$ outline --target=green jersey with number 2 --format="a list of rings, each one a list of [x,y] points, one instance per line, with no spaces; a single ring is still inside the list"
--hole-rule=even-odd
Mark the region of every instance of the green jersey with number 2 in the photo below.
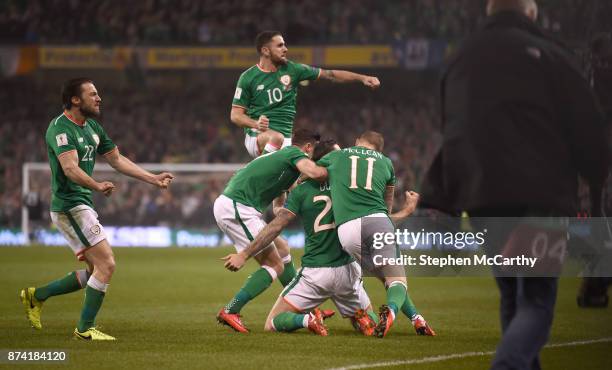
[[[332,199],[334,203],[333,211],[337,226],[351,220],[376,213],[388,213],[384,198],[386,187],[395,185],[395,175],[391,160],[380,152],[363,147],[357,146],[331,152],[321,159],[318,164],[328,168]]]
[[[290,138],[292,134],[293,123],[296,113],[296,103],[298,91],[298,82],[306,80],[316,80],[319,76],[321,69],[290,61],[273,72],[265,72],[257,64],[242,73],[238,81],[233,100],[232,105],[245,108],[249,117],[257,121],[262,114],[269,118],[269,128],[283,134],[285,138]],[[256,136],[257,132],[249,128],[244,128],[247,135]]]
[[[341,248],[337,234],[332,209],[332,202],[330,188],[327,183],[320,183],[313,180],[309,180],[297,186],[290,193],[284,208],[301,217],[306,237],[304,254],[301,263],[303,267],[335,267],[344,265],[354,260]]]

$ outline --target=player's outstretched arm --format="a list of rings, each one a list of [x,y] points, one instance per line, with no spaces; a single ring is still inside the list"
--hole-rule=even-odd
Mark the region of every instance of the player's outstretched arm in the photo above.
[[[327,168],[318,165],[310,159],[305,158],[296,163],[297,169],[306,177],[312,179],[316,181],[321,182],[325,181],[328,177],[328,173]]]
[[[116,189],[113,183],[108,181],[98,182],[91,177],[78,166],[78,155],[75,149],[64,153],[57,156],[64,173],[71,181],[94,191],[102,192],[108,197]]]
[[[410,216],[415,210],[418,204],[420,196],[419,194],[413,191],[405,191],[405,200],[402,208],[398,212],[394,213],[389,216],[394,224],[396,225],[401,222],[406,218]]]
[[[237,271],[244,266],[247,260],[258,253],[269,245],[281,232],[296,216],[288,210],[283,208],[275,218],[258,233],[254,240],[250,243],[248,247],[236,254],[231,254],[222,258],[225,262],[225,268],[231,271]]]
[[[377,77],[364,75],[348,71],[340,70],[321,70],[320,78],[340,83],[353,82],[360,82],[364,85],[372,89],[380,88],[380,82]]]
[[[120,154],[119,150],[116,148],[103,156],[114,169],[123,174],[140,180],[159,187],[165,189],[169,186],[174,177],[171,173],[165,172],[158,174],[151,173],[145,170],[124,156]]]
[[[246,108],[239,106],[232,106],[230,114],[230,118],[231,122],[235,124],[239,127],[246,128],[251,128],[262,132],[267,130],[269,126],[269,119],[264,115],[260,116],[258,120],[255,120],[249,117],[246,113]]]

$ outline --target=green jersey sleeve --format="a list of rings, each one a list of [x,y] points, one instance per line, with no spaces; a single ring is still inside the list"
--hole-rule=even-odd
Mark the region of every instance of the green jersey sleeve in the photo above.
[[[248,109],[251,105],[251,94],[249,86],[251,81],[247,78],[244,72],[240,77],[237,84],[233,99],[232,104],[238,106]]]
[[[295,63],[296,75],[298,81],[309,80],[317,80],[321,72],[321,68],[314,67],[304,64],[299,63]]]
[[[299,215],[301,211],[301,206],[303,202],[304,192],[300,190],[303,189],[302,183],[289,193],[289,194],[285,203],[284,207],[295,215]]]
[[[296,147],[291,147],[295,149],[296,150],[291,150],[288,154],[288,159],[292,166],[292,167],[297,169],[297,162],[298,162],[303,159],[308,159],[308,156],[303,152]]]
[[[390,170],[390,177],[387,183],[388,186],[394,186],[396,183],[396,179],[393,165],[390,159],[388,158],[387,158]]]
[[[98,136],[99,144],[98,142],[97,153],[101,155],[108,153],[116,147],[116,146],[102,127],[98,122],[95,122],[94,130]]]
[[[73,150],[76,150],[76,141],[72,133],[67,130],[62,126],[57,126],[49,129],[46,134],[46,143],[52,150],[55,155],[58,156],[63,153]]]

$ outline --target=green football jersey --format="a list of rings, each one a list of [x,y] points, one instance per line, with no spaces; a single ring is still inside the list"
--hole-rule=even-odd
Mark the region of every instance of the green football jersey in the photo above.
[[[332,208],[331,194],[329,185],[312,180],[308,180],[291,191],[285,204],[285,208],[296,215],[301,216],[306,237],[304,254],[301,260],[302,267],[335,267],[344,265],[354,260],[342,249],[337,235]]]
[[[334,203],[333,211],[337,226],[354,219],[376,213],[389,214],[384,199],[386,187],[395,185],[395,178],[393,166],[391,160],[380,152],[363,147],[357,146],[331,152],[321,159],[318,164],[328,168],[332,199]]]
[[[321,69],[289,61],[284,65],[280,66],[275,72],[265,72],[257,64],[242,73],[238,81],[233,100],[232,105],[245,108],[249,117],[256,120],[262,115],[266,115],[269,120],[269,128],[283,134],[285,138],[290,138],[292,134],[293,123],[296,113],[296,103],[298,91],[298,82],[306,80],[316,80],[319,76]],[[247,135],[256,136],[257,132],[250,128],[244,128]]]
[[[263,155],[251,161],[244,167],[236,172],[230,180],[223,192],[224,195],[237,202],[254,208],[263,213],[273,199],[277,197],[289,189],[294,182],[298,179],[300,173],[296,166],[297,162],[309,157],[296,146],[289,146],[278,151]]]
[[[52,190],[51,211],[63,212],[79,205],[87,205],[93,208],[92,191],[87,188],[73,182],[65,175],[58,158],[63,153],[76,150],[79,166],[87,175],[91,176],[93,172],[97,153],[102,155],[108,153],[116,147],[99,123],[90,118],[85,121],[84,125],[80,126],[69,119],[66,115],[62,114],[50,122],[45,137],[51,173],[51,186]]]

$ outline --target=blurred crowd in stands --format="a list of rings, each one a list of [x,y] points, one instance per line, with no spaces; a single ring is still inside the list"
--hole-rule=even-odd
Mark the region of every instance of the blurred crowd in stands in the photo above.
[[[93,43],[126,45],[151,44],[250,45],[256,33],[264,29],[277,29],[284,32],[289,44],[337,44],[388,43],[398,39],[413,37],[443,38],[456,39],[465,36],[483,19],[485,0],[354,0],[350,1],[328,0],[303,0],[293,1],[271,0],[147,0],[125,1],[115,0],[101,1],[57,0],[0,0],[0,41],[18,43]],[[540,24],[546,29],[567,39],[581,38],[591,28],[608,27],[612,12],[612,2],[605,0],[540,0]]]
[[[360,0],[345,2],[335,0],[277,1],[146,0],[142,1],[0,0],[0,44],[42,43],[47,44],[91,43],[126,45],[166,45],[170,44],[209,45],[251,45],[255,34],[262,29],[281,29],[289,45],[386,43],[411,37],[461,39],[483,20],[485,0],[390,0],[386,1]],[[189,163],[242,163],[248,161],[242,131],[229,122],[230,101],[240,71],[195,71],[174,75],[169,72],[149,73],[128,69],[125,80],[120,85],[101,77],[95,82],[103,99],[101,122],[123,154],[138,162]],[[300,90],[296,126],[316,127],[323,135],[337,138],[343,146],[351,145],[358,133],[366,129],[381,131],[387,140],[385,153],[393,159],[399,181],[397,199],[402,200],[401,190],[416,189],[440,142],[437,91],[438,72],[410,72],[398,70],[369,72],[381,74],[382,88],[374,93],[357,85],[336,85],[318,81]],[[49,177],[33,178],[29,193],[22,197],[22,163],[47,161],[44,134],[50,120],[61,113],[58,78],[52,83],[47,74],[0,79],[0,227],[19,227],[21,203],[28,204],[33,217],[48,223]],[[100,219],[107,225],[126,225],[213,226],[212,202],[223,188],[228,175],[180,175],[171,192],[160,192],[146,185],[115,176],[117,192],[107,199],[95,198]],[[565,40],[583,40],[604,26],[609,32],[612,16],[612,2],[601,0],[540,0],[540,25]],[[588,193],[581,191],[581,208],[588,209]]]
[[[122,153],[137,162],[189,163],[245,163],[250,159],[244,149],[244,132],[229,121],[230,102],[237,74],[228,73],[222,78],[203,84],[216,86],[215,93],[203,89],[199,83],[179,89],[165,90],[161,88],[140,89],[132,86],[121,89],[105,86],[102,80],[98,86],[103,101],[101,122]],[[337,85],[319,81],[300,90],[296,127],[314,127],[324,136],[336,138],[343,146],[352,145],[357,134],[367,129],[381,131],[386,139],[386,153],[396,164],[398,190],[418,189],[418,184],[438,145],[438,117],[435,100],[435,77],[425,78],[406,93],[404,84],[393,80],[391,75],[382,79],[385,88],[372,92],[360,85]],[[4,114],[0,117],[0,177],[0,226],[18,227],[20,222],[22,162],[47,162],[44,134],[51,119],[61,113],[57,86],[39,86],[32,79],[22,78],[0,82]],[[98,212],[105,223],[121,225],[154,225],[162,223],[179,226],[215,225],[212,216],[212,202],[223,188],[229,174],[177,174],[178,178],[171,192],[161,192],[150,186],[107,173],[119,190],[109,198],[95,196]],[[48,173],[33,172],[31,178],[31,193],[23,199],[30,205],[34,217],[47,218],[50,191]],[[105,163],[99,156],[98,163]],[[30,98],[30,104],[22,104]]]

